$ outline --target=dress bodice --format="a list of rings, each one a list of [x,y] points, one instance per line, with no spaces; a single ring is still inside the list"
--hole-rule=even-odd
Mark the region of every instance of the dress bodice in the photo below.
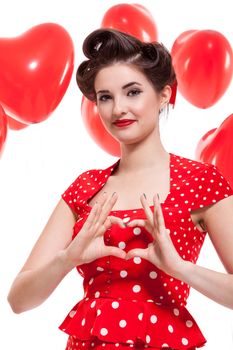
[[[127,260],[112,256],[108,256],[95,260],[90,263],[77,266],[77,270],[83,278],[84,296],[72,309],[60,327],[64,331],[81,339],[88,339],[94,335],[102,339],[114,342],[134,342],[139,339],[149,346],[161,348],[170,347],[177,349],[186,349],[190,347],[203,345],[206,341],[195,321],[186,308],[186,304],[190,289],[187,284],[166,274],[150,262],[139,257]],[[192,221],[190,214],[192,211],[217,202],[233,193],[229,184],[216,167],[207,163],[202,163],[179,156],[170,153],[170,191],[165,201],[161,204],[166,226],[170,231],[170,236],[177,251],[184,260],[188,260],[195,264],[198,258],[206,233],[199,231]],[[90,170],[80,175],[61,196],[77,215],[78,219],[73,228],[73,238],[78,234],[91,209],[88,202],[104,185],[121,160],[106,169],[96,170]],[[152,241],[151,235],[142,227],[131,227],[122,228],[114,224],[104,235],[104,241],[106,245],[117,246],[126,251],[136,248],[146,248]],[[121,218],[126,222],[138,218],[145,218],[145,214],[142,208],[126,210],[114,210],[110,213]]]

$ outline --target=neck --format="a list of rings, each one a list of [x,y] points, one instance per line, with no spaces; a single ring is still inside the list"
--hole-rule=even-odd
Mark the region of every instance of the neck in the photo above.
[[[130,174],[138,172],[144,172],[147,170],[158,169],[164,169],[169,163],[170,157],[168,152],[166,151],[161,142],[160,137],[156,137],[153,133],[152,135],[141,142],[136,144],[121,144],[121,158],[119,166],[118,173]]]

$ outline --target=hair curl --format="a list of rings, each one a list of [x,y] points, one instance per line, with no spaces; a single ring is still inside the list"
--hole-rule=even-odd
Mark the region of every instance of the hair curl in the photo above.
[[[172,63],[171,56],[169,52],[162,43],[154,42],[143,42],[132,36],[123,32],[113,29],[97,29],[87,36],[83,43],[83,53],[88,59],[82,62],[77,69],[76,80],[79,88],[85,97],[92,101],[96,101],[96,93],[94,87],[95,78],[98,72],[103,68],[119,62],[135,65],[147,78],[152,84],[157,92],[160,92],[167,85],[171,86],[176,83],[176,77]]]

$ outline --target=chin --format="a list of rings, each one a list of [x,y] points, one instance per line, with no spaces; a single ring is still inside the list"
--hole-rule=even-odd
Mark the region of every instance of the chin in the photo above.
[[[133,134],[132,130],[128,130],[130,131],[128,132],[125,130],[124,132],[120,131],[121,132],[116,133],[116,131],[113,132],[113,130],[107,130],[112,137],[117,141],[122,144],[126,144],[127,145],[139,143],[141,141],[145,138],[145,136],[141,134],[142,135],[139,135],[135,133]]]
[[[140,143],[140,139],[138,138],[118,138],[116,139],[120,144],[124,145],[122,144],[127,145],[132,145]]]

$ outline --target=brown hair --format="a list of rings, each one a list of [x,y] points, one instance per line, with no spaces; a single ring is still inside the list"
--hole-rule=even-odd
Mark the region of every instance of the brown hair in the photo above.
[[[84,41],[83,46],[83,53],[89,59],[82,62],[77,69],[76,78],[77,83],[82,93],[91,101],[96,101],[96,95],[94,87],[95,78],[100,69],[111,65],[118,62],[132,64],[145,74],[147,78],[152,84],[157,92],[160,92],[167,85],[171,86],[176,82],[176,78],[170,54],[163,44],[157,42],[145,43],[130,35],[114,29],[97,29],[88,35]]]

